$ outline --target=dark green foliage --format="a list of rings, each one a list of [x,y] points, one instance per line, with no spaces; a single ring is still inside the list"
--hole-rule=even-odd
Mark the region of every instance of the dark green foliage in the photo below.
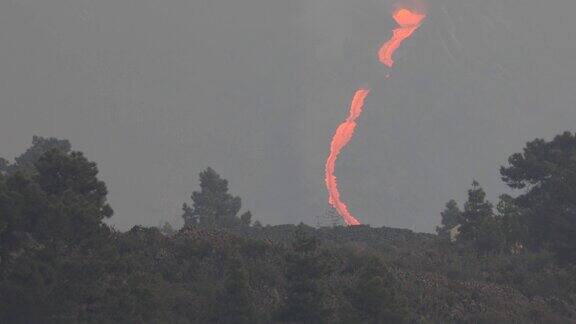
[[[184,203],[182,207],[182,211],[183,211],[182,217],[184,220],[184,224],[187,226],[192,226],[197,225],[199,221],[199,217],[195,214],[193,210],[188,204]]]
[[[105,184],[97,179],[98,170],[94,162],[90,162],[79,152],[70,152],[69,142],[35,137],[33,147],[18,158],[14,169],[0,184],[0,218],[7,230],[0,238],[3,247],[9,249],[11,245],[18,244],[17,233],[27,233],[42,243],[49,242],[54,243],[56,239],[68,242],[96,238],[107,231],[107,227],[101,223],[103,219],[111,216],[113,212],[106,202],[107,191]],[[45,151],[41,156],[37,155]],[[34,165],[29,164],[34,161]]]
[[[522,194],[514,202],[523,209],[523,216],[528,227],[531,246],[535,248],[548,248],[555,252],[561,262],[570,263],[576,262],[576,135],[566,131],[549,142],[539,139],[529,142],[522,153],[513,154],[508,160],[509,166],[501,168],[502,179],[512,188],[523,190]]]
[[[458,237],[458,241],[468,247],[472,248],[480,254],[500,252],[505,247],[506,241],[502,228],[501,219],[495,217],[492,204],[486,200],[486,194],[476,181],[474,181],[471,188],[468,192],[468,199],[464,205],[464,210],[458,215],[457,205],[453,203],[448,203],[447,207],[448,215],[453,219],[459,220],[461,225],[458,229],[459,233]]]
[[[241,201],[240,197],[229,194],[228,190],[228,181],[221,178],[212,168],[208,168],[200,174],[200,191],[193,192],[191,198],[193,202],[193,208],[188,207],[185,203],[183,207],[184,213],[183,217],[186,225],[191,226],[198,225],[210,227],[235,227],[241,222],[237,215],[241,208]]]
[[[358,321],[365,323],[403,323],[408,321],[408,309],[398,292],[399,288],[395,279],[380,259],[375,256],[367,256],[362,260],[361,267],[357,281],[351,293],[351,299],[352,303],[357,310]]]
[[[522,210],[515,202],[514,198],[508,195],[501,195],[500,200],[497,206],[498,215],[501,221],[501,228],[503,233],[506,238],[508,248],[513,250],[523,247],[528,240],[528,227],[522,218]]]
[[[506,244],[506,238],[502,229],[502,224],[500,219],[493,217],[488,217],[481,220],[476,230],[477,232],[475,240],[474,245],[476,249],[480,253],[496,253],[500,252],[505,248]]]
[[[454,228],[462,224],[463,220],[462,213],[455,200],[450,200],[446,205],[445,210],[441,214],[441,224],[443,225],[436,228],[438,235],[444,238],[449,238],[450,234],[449,231]]]
[[[482,189],[475,182],[462,211],[454,201],[447,204],[440,233],[446,235],[448,229],[461,224],[463,233],[455,245],[433,234],[414,233],[408,230],[364,226],[314,228],[304,225],[262,226],[257,220],[252,227],[250,212],[237,217],[241,201],[228,193],[227,182],[209,169],[203,172],[201,190],[193,195],[194,207],[184,206],[184,215],[192,222],[177,232],[166,224],[157,228],[137,226],[124,233],[111,230],[102,222],[112,214],[106,202],[106,187],[97,177],[97,167],[80,153],[59,149],[48,149],[35,158],[32,167],[0,172],[0,323],[404,323],[570,323],[576,321],[576,270],[571,266],[556,263],[552,253],[545,251],[518,250],[510,254],[502,246],[509,248],[530,240],[533,229],[525,221],[533,210],[510,196],[501,196],[495,214]]]
[[[300,323],[321,323],[326,322],[327,310],[322,303],[323,295],[322,287],[319,286],[319,280],[325,273],[318,257],[319,240],[315,237],[309,234],[305,225],[301,224],[297,228],[292,246],[294,252],[288,255],[286,273],[286,277],[288,281],[288,289],[286,301],[278,316],[281,321]]]
[[[224,290],[218,302],[221,307],[217,309],[215,315],[218,323],[230,323],[247,324],[256,322],[254,306],[252,301],[253,297],[251,294],[248,275],[242,263],[239,259],[232,259],[226,274],[224,284]]]
[[[4,174],[8,172],[10,166],[8,161],[5,159],[0,157],[0,175]]]
[[[176,234],[176,231],[173,227],[169,222],[164,222],[164,224],[161,224],[159,227],[160,232],[164,235],[168,236],[172,236]]]
[[[26,173],[34,172],[36,163],[43,154],[51,150],[57,150],[66,154],[71,151],[71,146],[69,140],[62,140],[54,138],[45,138],[38,136],[33,136],[32,145],[26,152],[15,158],[15,164],[9,164],[5,159],[0,159],[0,172],[3,171],[10,174],[19,171]]]
[[[33,181],[22,173],[19,172],[7,178],[6,182],[0,187],[0,217],[5,224],[6,230],[0,240],[3,253],[6,253],[20,242],[18,236],[24,233],[31,233],[36,239],[47,240],[54,231],[63,231],[59,226],[58,221],[63,214],[58,208],[57,204],[53,204],[48,198],[48,196],[37,183]]]
[[[240,217],[241,224],[244,226],[250,226],[252,221],[252,215],[250,211],[246,211],[248,212],[243,213]]]
[[[479,224],[483,220],[493,216],[493,206],[490,202],[486,201],[486,194],[477,181],[473,181],[472,187],[468,192],[468,199],[464,205],[464,209],[462,215],[463,227],[461,231],[466,237],[467,228],[473,228]]]
[[[5,305],[0,310],[0,322],[54,322],[69,321],[72,315],[78,319],[79,313],[73,314],[64,309],[71,298],[81,302],[85,296],[96,290],[82,288],[80,283],[75,284],[74,278],[85,281],[99,264],[90,257],[95,250],[103,249],[110,241],[110,232],[102,220],[112,215],[112,210],[106,203],[106,186],[96,178],[98,172],[94,163],[87,161],[79,152],[70,152],[67,141],[35,139],[34,146],[19,158],[15,167],[0,182],[0,223],[2,227],[0,234],[0,304]],[[76,271],[72,270],[81,257],[86,265]],[[63,150],[51,149],[38,156],[40,151],[60,144]],[[94,286],[99,278],[92,278]]]

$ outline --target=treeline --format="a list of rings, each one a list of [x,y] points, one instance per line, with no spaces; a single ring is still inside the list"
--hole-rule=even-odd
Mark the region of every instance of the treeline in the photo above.
[[[32,147],[11,162],[0,158],[0,323],[390,323],[568,323],[576,320],[576,273],[574,269],[575,231],[576,137],[567,132],[550,142],[539,140],[529,143],[523,153],[513,155],[508,166],[501,170],[504,179],[512,188],[522,190],[518,196],[502,196],[496,207],[486,200],[485,193],[475,181],[462,208],[454,200],[448,203],[436,235],[415,233],[399,229],[339,226],[316,228],[304,225],[265,226],[253,220],[250,211],[242,212],[241,199],[229,192],[228,182],[209,167],[199,175],[199,188],[183,206],[184,228],[175,231],[168,223],[155,229],[136,226],[127,232],[116,231],[104,222],[114,214],[107,202],[106,185],[98,179],[97,165],[72,149],[68,140],[34,137]]]
[[[503,181],[513,190],[519,192],[518,196],[501,195],[495,209],[493,204],[486,200],[486,194],[475,180],[461,211],[454,199],[448,202],[442,216],[442,225],[437,228],[438,235],[445,237],[449,237],[461,245],[470,247],[483,254],[507,252],[519,253],[523,250],[536,251],[548,251],[554,254],[559,264],[570,265],[576,263],[576,135],[566,132],[548,142],[540,138],[528,143],[522,153],[513,154],[508,160],[508,165],[501,167],[500,171]]]
[[[241,198],[229,195],[227,183],[212,168],[200,173],[200,191],[192,193],[193,206],[184,205],[185,228],[176,233],[164,227],[165,235],[160,229],[136,227],[126,233],[115,231],[102,222],[114,213],[106,201],[106,185],[97,178],[98,168],[79,152],[72,151],[69,141],[34,137],[32,146],[12,163],[2,160],[0,178],[0,323],[67,323],[84,322],[107,323],[125,322],[170,323],[226,323],[403,321],[407,315],[405,304],[396,296],[395,283],[387,269],[378,258],[367,253],[349,254],[321,249],[319,240],[302,225],[294,232],[290,245],[277,245],[243,237],[231,230],[250,227],[251,219],[250,211],[237,216],[241,208]]]

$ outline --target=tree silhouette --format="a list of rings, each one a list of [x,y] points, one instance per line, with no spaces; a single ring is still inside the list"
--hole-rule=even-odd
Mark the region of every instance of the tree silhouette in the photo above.
[[[486,200],[486,194],[477,181],[473,181],[472,187],[468,192],[468,199],[464,205],[464,209],[462,213],[462,225],[459,230],[458,240],[472,246],[479,253],[485,253],[498,251],[503,247],[505,240],[498,218],[496,220],[493,210],[493,206],[490,202]]]
[[[13,173],[19,170],[20,171],[28,173],[34,172],[36,163],[47,151],[56,150],[66,154],[71,151],[71,145],[69,141],[55,138],[46,138],[38,136],[33,136],[32,146],[19,156],[15,158],[15,164],[9,164],[5,159],[0,159],[0,171],[3,171],[7,173]]]
[[[240,197],[229,194],[228,181],[222,178],[211,168],[209,167],[199,174],[200,183],[200,191],[193,192],[191,197],[193,204],[192,208],[185,204],[183,207],[184,212],[183,216],[186,226],[191,226],[198,225],[211,227],[215,226],[222,227],[234,227],[239,225],[241,221],[237,216],[241,208],[241,201]],[[244,215],[245,221],[248,215]]]
[[[437,227],[436,230],[439,235],[444,238],[450,238],[450,230],[463,223],[463,219],[462,212],[458,206],[457,202],[454,200],[450,200],[446,205],[445,210],[441,214],[441,222],[442,226]]]
[[[551,141],[547,142],[542,139],[537,139],[527,144],[522,153],[513,154],[508,160],[508,167],[502,167],[500,171],[502,178],[511,188],[524,191],[521,195],[516,198],[514,202],[523,209],[522,213],[529,228],[530,243],[533,248],[549,248],[564,262],[576,262],[576,134],[566,132],[557,136]]]

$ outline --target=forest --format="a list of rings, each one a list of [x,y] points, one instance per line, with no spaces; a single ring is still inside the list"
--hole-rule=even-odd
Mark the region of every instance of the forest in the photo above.
[[[312,226],[303,224],[265,225],[266,215],[257,215],[260,221],[254,221],[251,211],[241,213],[242,200],[229,191],[228,181],[210,167],[200,173],[197,188],[182,206],[183,227],[176,230],[169,222],[156,227],[135,226],[127,231],[119,231],[106,223],[115,214],[108,202],[106,184],[98,179],[98,166],[72,147],[68,140],[35,136],[29,149],[12,160],[0,159],[0,323],[574,323],[576,319],[576,133],[565,132],[550,140],[536,139],[529,142],[499,170],[503,181],[511,189],[495,202],[488,201],[484,189],[473,180],[465,202],[449,201],[443,211],[430,211],[442,216],[435,234],[386,227],[344,226],[334,218],[327,224]]]

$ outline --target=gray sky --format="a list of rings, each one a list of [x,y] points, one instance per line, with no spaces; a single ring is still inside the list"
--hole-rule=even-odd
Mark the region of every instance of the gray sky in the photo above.
[[[33,134],[71,139],[73,146],[98,163],[116,213],[111,223],[124,230],[135,224],[156,225],[161,219],[179,224],[180,206],[197,186],[197,173],[210,165],[231,182],[231,190],[242,197],[244,206],[265,223],[315,222],[314,217],[326,209],[323,168],[333,130],[346,115],[351,96],[359,85],[373,88],[354,138],[342,154],[337,167],[342,195],[353,213],[365,223],[432,231],[446,200],[462,197],[474,177],[487,189],[492,200],[504,189],[497,171],[511,153],[521,150],[526,141],[573,129],[576,122],[576,25],[576,2],[569,0],[428,0],[428,17],[420,30],[399,49],[390,79],[383,79],[386,69],[375,59],[378,48],[389,36],[393,26],[387,1],[301,0],[0,0],[0,155],[11,158],[27,149]]]

